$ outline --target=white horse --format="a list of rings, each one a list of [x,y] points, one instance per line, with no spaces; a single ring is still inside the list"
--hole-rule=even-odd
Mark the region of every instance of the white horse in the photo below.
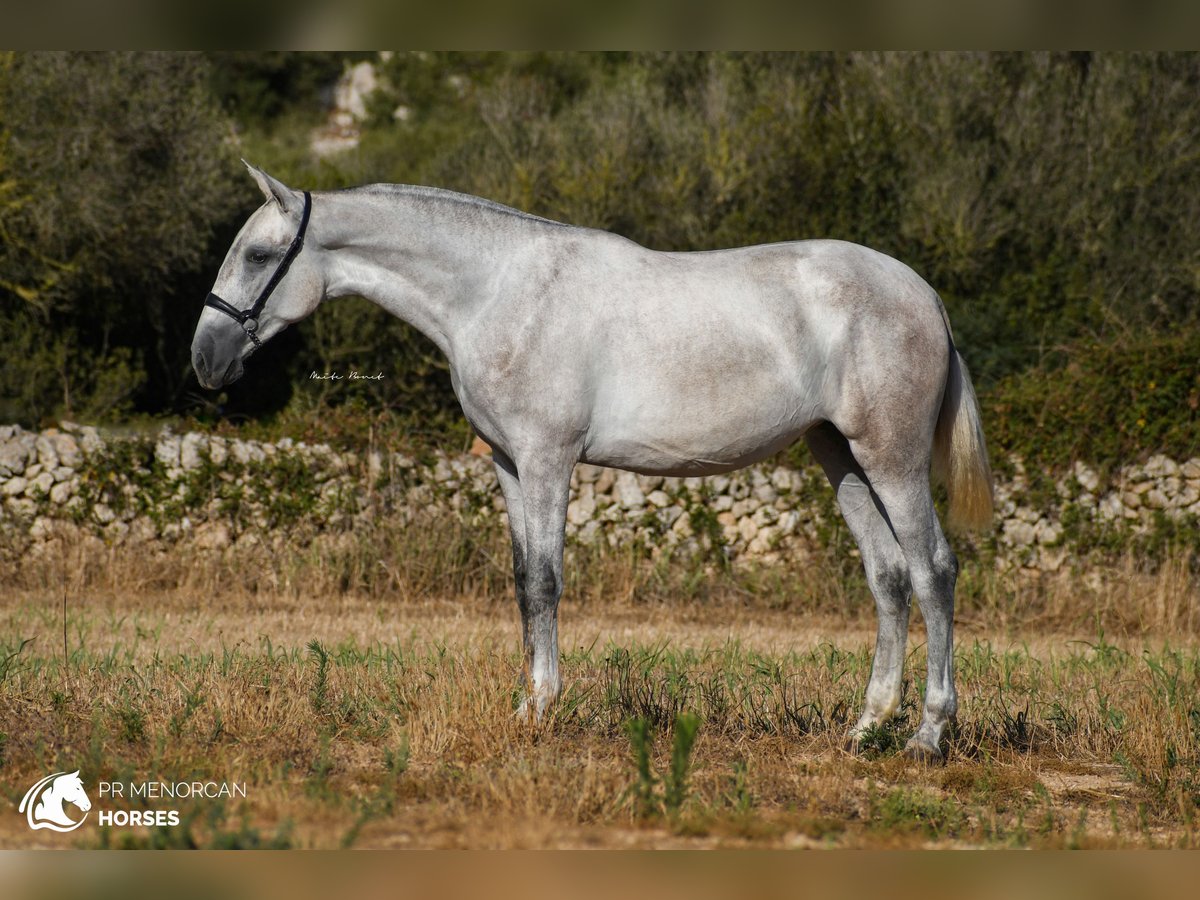
[[[922,722],[905,749],[915,757],[938,758],[944,727],[958,709],[952,671],[952,625],[957,563],[936,517],[930,490],[930,463],[948,485],[951,524],[979,527],[991,523],[992,485],[976,398],[939,297],[916,273],[890,257],[852,243],[812,240],[702,253],[654,252],[614,234],[556,223],[467,195],[423,187],[380,185],[309,195],[248,166],[268,201],[249,218],[229,250],[199,321],[191,349],[200,383],[213,389],[237,380],[252,350],[332,297],[361,295],[418,328],[449,360],[453,388],[472,427],[493,447],[496,472],[507,504],[528,677],[525,711],[539,716],[561,691],[557,623],[569,478],[578,461],[648,473],[689,476],[723,472],[754,463],[804,437],[835,489],[840,508],[859,545],[880,618],[874,660],[862,715],[850,733],[852,741],[891,717],[899,704],[911,597],[916,593],[928,631],[928,674]]]
[[[29,826],[33,829],[48,829],[60,832],[72,831],[80,826],[91,808],[91,803],[83,786],[78,770],[71,773],[55,773],[40,780],[28,791],[22,800],[18,811],[26,814]],[[78,821],[73,820],[63,809],[63,803],[73,803],[86,815]]]

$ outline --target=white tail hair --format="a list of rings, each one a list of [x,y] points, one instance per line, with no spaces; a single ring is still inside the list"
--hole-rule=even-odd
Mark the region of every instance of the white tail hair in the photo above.
[[[993,484],[977,398],[966,365],[958,351],[952,346],[944,395],[934,434],[933,451],[934,474],[946,487],[949,495],[948,526],[954,530],[984,530],[991,527],[993,515]]]

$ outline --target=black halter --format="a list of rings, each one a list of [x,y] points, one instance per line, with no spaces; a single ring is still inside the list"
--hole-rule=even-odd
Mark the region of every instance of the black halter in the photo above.
[[[245,310],[239,310],[211,291],[207,296],[205,305],[228,315],[239,323],[256,348],[261,348],[262,343],[257,336],[258,318],[266,302],[284,276],[302,248],[311,210],[311,194],[305,190],[304,195],[304,206],[298,232],[272,276],[251,307]]]

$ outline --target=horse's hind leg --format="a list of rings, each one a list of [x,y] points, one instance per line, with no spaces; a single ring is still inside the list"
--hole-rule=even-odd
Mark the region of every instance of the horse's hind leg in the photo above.
[[[946,726],[957,712],[957,699],[953,677],[953,627],[954,593],[958,570],[957,561],[939,525],[930,489],[928,448],[923,454],[910,449],[918,445],[914,441],[904,453],[893,448],[883,454],[870,447],[851,441],[851,450],[861,465],[882,505],[905,560],[927,630],[927,678],[922,719],[919,727],[906,746],[908,755],[924,759],[941,759],[940,741]]]
[[[878,621],[874,658],[863,711],[850,733],[851,744],[855,745],[870,728],[888,721],[895,713],[901,698],[902,674],[911,604],[912,588],[907,562],[896,540],[879,500],[841,433],[831,424],[823,423],[806,434],[807,443],[833,487],[844,518],[860,549],[868,583],[876,602]]]

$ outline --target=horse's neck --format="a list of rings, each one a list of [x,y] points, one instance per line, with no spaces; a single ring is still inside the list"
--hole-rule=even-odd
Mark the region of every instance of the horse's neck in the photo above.
[[[400,192],[327,194],[333,215],[328,217],[330,237],[323,239],[329,250],[328,297],[361,295],[420,330],[453,360],[453,344],[462,324],[469,320],[477,304],[487,299],[486,284],[517,241],[522,223],[512,216],[473,205]]]

